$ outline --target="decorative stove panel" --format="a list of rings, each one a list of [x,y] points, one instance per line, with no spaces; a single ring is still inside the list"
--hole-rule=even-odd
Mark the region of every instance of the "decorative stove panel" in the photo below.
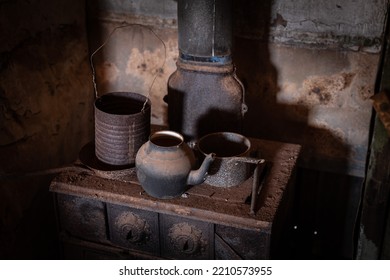
[[[204,184],[192,187],[182,197],[171,199],[159,199],[151,197],[144,192],[137,180],[134,168],[116,172],[100,170],[83,165],[78,161],[70,171],[61,173],[52,181],[51,188],[55,199],[60,237],[65,259],[90,259],[95,258],[112,259],[263,259],[283,257],[282,252],[285,238],[291,228],[291,210],[293,195],[296,164],[300,151],[299,145],[250,138],[251,148],[267,161],[259,180],[260,193],[253,194],[253,175],[241,185],[227,188]],[[254,194],[256,199],[252,200]]]

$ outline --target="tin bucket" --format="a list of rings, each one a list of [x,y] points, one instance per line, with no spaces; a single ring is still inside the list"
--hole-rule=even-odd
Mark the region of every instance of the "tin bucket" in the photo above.
[[[142,145],[148,140],[150,133],[151,103],[145,96],[136,93],[126,92],[114,92],[103,95],[95,100],[95,153],[97,158],[101,161],[107,164],[117,166],[127,166],[134,165],[137,152]]]
[[[204,155],[212,153],[216,154],[214,161],[210,167],[205,183],[213,186],[222,187],[227,187],[236,186],[242,183],[251,176],[251,164],[247,161],[251,145],[249,139],[240,134],[229,132],[218,132],[205,135],[197,142],[197,149]]]

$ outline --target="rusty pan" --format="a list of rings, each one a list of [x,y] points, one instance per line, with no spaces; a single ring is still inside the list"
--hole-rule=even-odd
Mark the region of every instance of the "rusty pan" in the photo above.
[[[241,134],[230,132],[217,132],[203,136],[197,143],[197,149],[204,155],[212,153],[216,155],[214,161],[210,167],[207,178],[205,182],[210,185],[220,187],[227,187],[236,186],[242,183],[250,177],[252,168],[251,164],[258,161],[249,157],[249,153],[251,146],[250,140]]]

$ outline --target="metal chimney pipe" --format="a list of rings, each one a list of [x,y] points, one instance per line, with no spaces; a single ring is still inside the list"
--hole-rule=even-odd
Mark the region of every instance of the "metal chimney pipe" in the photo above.
[[[246,106],[244,100],[244,88],[236,75],[231,56],[232,38],[232,0],[178,0],[178,34],[179,56],[177,64],[177,69],[170,77],[168,81],[168,121],[170,129],[180,132],[188,140],[194,140],[208,133],[222,131],[241,132],[243,116],[246,111]]]
[[[200,1],[183,0],[178,2],[178,40],[180,57],[185,60],[190,60],[204,62],[227,63],[231,63],[232,31],[232,16],[231,1],[222,0]]]

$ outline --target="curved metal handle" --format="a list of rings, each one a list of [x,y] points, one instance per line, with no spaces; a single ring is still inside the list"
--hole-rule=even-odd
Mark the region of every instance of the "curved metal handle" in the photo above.
[[[253,215],[255,214],[255,208],[257,200],[258,194],[259,194],[261,190],[260,185],[261,187],[260,180],[261,166],[265,163],[265,159],[260,159],[248,157],[234,157],[230,159],[233,161],[237,161],[256,165],[253,177],[254,177],[252,187],[252,192],[250,210],[250,214]]]
[[[246,103],[245,102],[245,97],[246,93],[245,88],[243,84],[236,74],[236,68],[234,65],[234,70],[232,75],[233,77],[241,87],[242,89],[242,94],[243,92],[242,99],[241,110],[242,118],[247,111],[248,111],[248,107]]]

